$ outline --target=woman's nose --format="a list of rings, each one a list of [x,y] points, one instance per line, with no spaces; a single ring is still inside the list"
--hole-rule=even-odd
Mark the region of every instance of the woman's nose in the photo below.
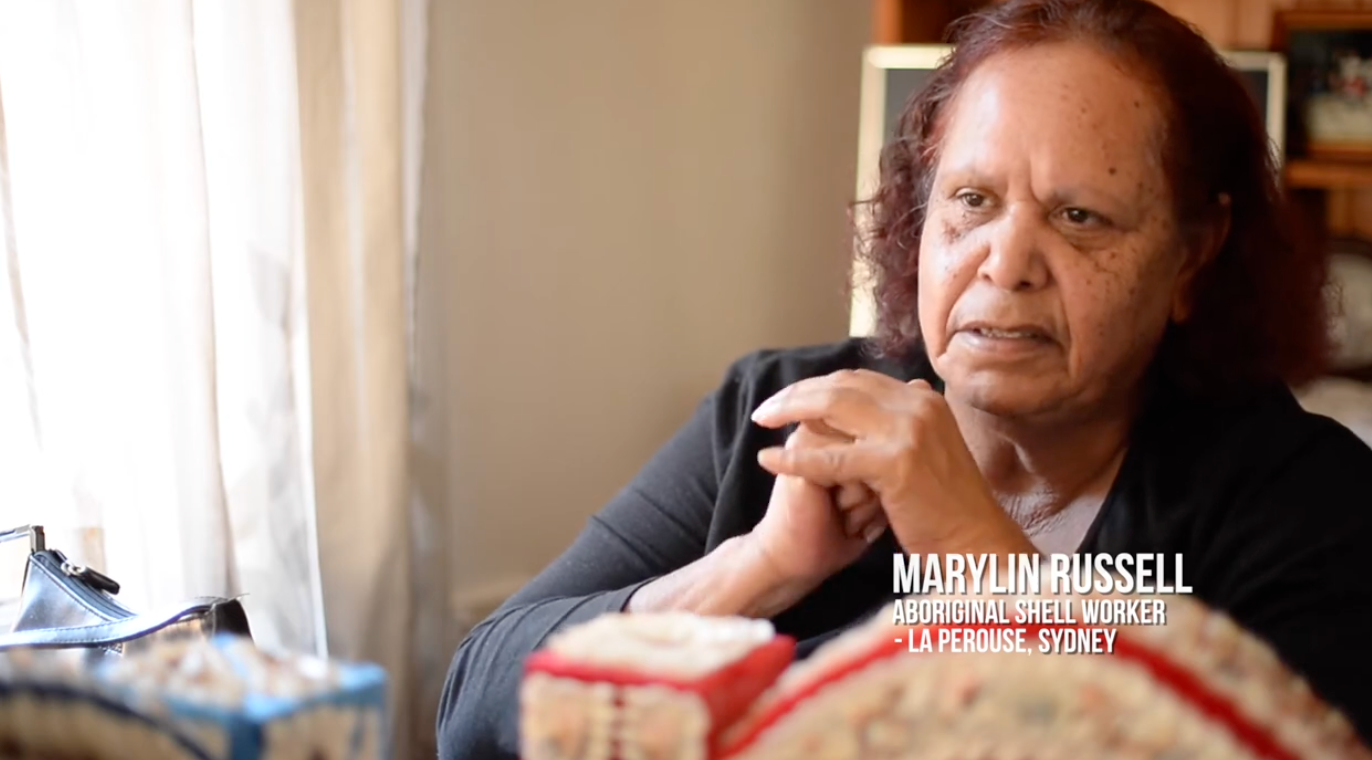
[[[1048,269],[1040,246],[1041,224],[1023,210],[1016,210],[997,221],[997,228],[990,238],[989,247],[978,271],[978,275],[1000,288],[1008,291],[1031,290],[1042,287],[1048,282]]]

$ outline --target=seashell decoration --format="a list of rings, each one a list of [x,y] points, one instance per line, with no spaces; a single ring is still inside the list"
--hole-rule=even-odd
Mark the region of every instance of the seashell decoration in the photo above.
[[[669,614],[609,615],[560,633],[528,661],[522,696],[522,755],[525,760],[1066,760],[1078,758],[1285,760],[1324,758],[1371,759],[1348,720],[1315,697],[1305,682],[1285,667],[1267,645],[1190,596],[1136,597],[1151,607],[1166,606],[1165,623],[1115,625],[1108,655],[1025,652],[915,652],[911,636],[954,626],[896,626],[891,608],[825,645],[803,662],[791,664],[792,642],[763,622]],[[1036,644],[1039,631],[1070,641],[1083,624],[1055,623],[1021,626]]]
[[[53,652],[16,650],[0,657],[0,757],[30,760],[374,760],[385,757],[385,676],[379,666],[333,662],[307,656],[279,655],[260,650],[247,639],[221,637],[211,641],[199,638],[170,640],[95,668],[83,668]]]

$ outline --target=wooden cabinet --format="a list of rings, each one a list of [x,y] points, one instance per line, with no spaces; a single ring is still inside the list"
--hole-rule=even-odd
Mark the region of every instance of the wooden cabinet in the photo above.
[[[945,28],[955,19],[990,3],[984,0],[875,0],[873,11],[874,33],[874,42],[878,44],[906,44],[943,42]]]

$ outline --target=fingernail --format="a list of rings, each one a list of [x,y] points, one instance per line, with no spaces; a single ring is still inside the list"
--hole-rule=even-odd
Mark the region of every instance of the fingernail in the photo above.
[[[755,409],[751,416],[752,420],[756,421],[769,415],[774,411],[777,405],[775,397],[769,399]]]
[[[874,543],[884,532],[884,527],[879,524],[874,524],[867,528],[863,535],[864,540],[869,544]]]

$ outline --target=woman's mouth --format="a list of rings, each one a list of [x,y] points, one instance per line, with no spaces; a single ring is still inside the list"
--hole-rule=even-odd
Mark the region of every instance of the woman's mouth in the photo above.
[[[1051,332],[1037,325],[1013,325],[997,326],[981,324],[973,324],[960,329],[954,338],[972,351],[981,354],[1006,358],[1026,358],[1030,355],[1037,355],[1056,343],[1051,336]]]
[[[963,327],[959,332],[970,334],[980,338],[1002,340],[1018,340],[1051,341],[1050,331],[1038,325],[1028,324],[994,325],[974,322]]]
[[[1041,331],[1030,329],[1021,329],[1017,328],[1007,329],[984,327],[972,328],[971,332],[983,337],[1003,339],[1027,339],[1042,340],[1047,338]]]

